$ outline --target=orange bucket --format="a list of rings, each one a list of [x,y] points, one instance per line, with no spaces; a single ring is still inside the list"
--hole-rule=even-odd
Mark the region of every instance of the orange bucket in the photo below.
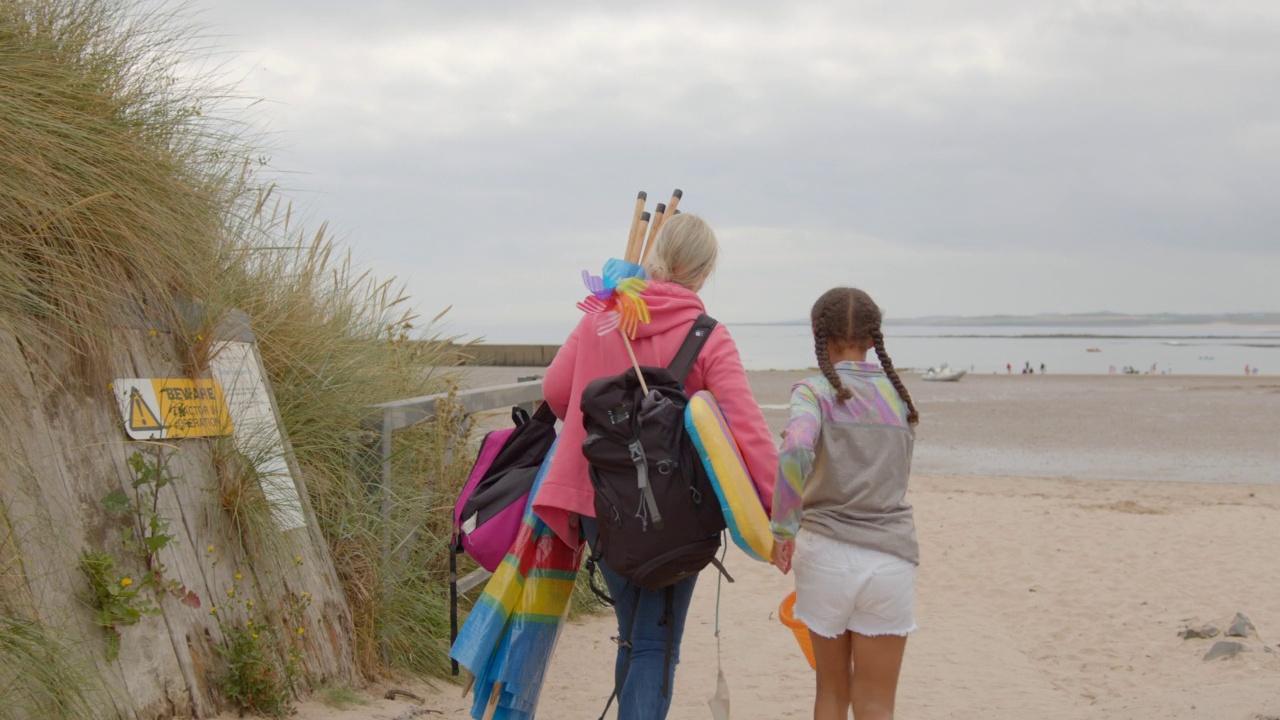
[[[794,617],[794,608],[796,601],[796,593],[793,591],[783,600],[779,609],[779,617],[781,622],[792,631],[808,663],[812,669],[816,670],[816,661],[808,628],[805,624]]]

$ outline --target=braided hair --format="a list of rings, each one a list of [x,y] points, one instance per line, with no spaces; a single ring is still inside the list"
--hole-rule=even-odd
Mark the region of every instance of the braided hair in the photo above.
[[[870,340],[886,375],[908,408],[907,422],[913,426],[919,423],[919,416],[909,393],[895,369],[884,345],[884,338],[881,330],[882,312],[866,292],[854,288],[842,287],[827,291],[815,303],[810,314],[819,369],[835,390],[837,400],[842,402],[852,398],[852,391],[843,385],[830,360],[829,343],[844,346]]]

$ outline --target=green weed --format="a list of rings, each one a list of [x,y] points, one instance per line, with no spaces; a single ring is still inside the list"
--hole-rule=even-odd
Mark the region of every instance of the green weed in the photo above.
[[[237,573],[232,587],[227,590],[222,602],[211,607],[209,612],[216,617],[223,636],[223,643],[217,650],[226,667],[219,683],[222,694],[240,711],[281,718],[292,713],[292,698],[302,676],[302,636],[306,633],[305,610],[312,600],[309,592],[288,596],[280,607],[268,608],[248,589],[241,586],[242,575]]]
[[[120,646],[119,627],[137,624],[144,615],[159,615],[162,611],[143,590],[144,586],[130,575],[116,573],[116,560],[112,555],[98,551],[84,552],[81,558],[80,568],[87,578],[91,589],[90,603],[94,610],[94,623],[108,631],[108,660],[114,660],[118,657]]]

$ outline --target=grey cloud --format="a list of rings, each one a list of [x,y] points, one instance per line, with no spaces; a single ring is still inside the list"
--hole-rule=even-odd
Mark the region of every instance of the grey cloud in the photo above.
[[[678,183],[689,192],[688,203],[722,227],[767,234],[773,228],[814,257],[837,256],[860,237],[884,242],[886,271],[896,271],[912,251],[1010,259],[1009,272],[1049,275],[1053,257],[1089,254],[1099,263],[1129,269],[1135,285],[1049,298],[1044,310],[1096,309],[1099,295],[1123,310],[1148,302],[1181,303],[1158,253],[1182,258],[1167,267],[1225,270],[1245,256],[1258,268],[1280,270],[1280,207],[1270,197],[1280,178],[1280,12],[1270,3],[1084,3],[736,4],[712,7],[666,2],[616,12],[597,4],[455,3],[211,3],[203,19],[225,28],[250,65],[247,91],[277,100],[268,111],[281,134],[277,164],[303,172],[285,181],[348,232],[361,253],[388,267],[414,270],[416,296],[445,305],[452,284],[427,280],[446,257],[454,275],[478,278],[592,262],[623,228],[635,189],[648,189],[653,203]],[[1201,275],[1196,309],[1268,309],[1262,291]],[[991,271],[972,312],[988,311],[1037,283]],[[936,280],[909,294],[925,314],[963,290]],[[773,310],[725,277],[717,291],[743,307],[741,317]],[[743,263],[743,285],[767,283],[767,269]],[[535,290],[537,304],[575,292]],[[1184,260],[1208,250],[1220,252],[1196,263]]]

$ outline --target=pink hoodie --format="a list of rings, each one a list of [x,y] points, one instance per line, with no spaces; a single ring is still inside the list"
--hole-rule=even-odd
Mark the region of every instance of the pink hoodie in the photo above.
[[[580,321],[550,365],[543,380],[544,397],[557,417],[564,420],[556,455],[534,503],[534,511],[562,540],[576,547],[580,539],[575,515],[594,516],[593,492],[581,446],[585,436],[580,405],[582,391],[591,380],[625,371],[631,365],[623,340],[616,331],[600,337],[595,330],[597,315],[587,315]],[[752,394],[738,351],[726,328],[718,324],[707,340],[685,383],[686,394],[709,389],[715,396],[734,435],[767,512],[771,508],[779,455],[762,412]],[[644,295],[651,311],[652,322],[640,326],[632,345],[640,365],[665,367],[674,356],[696,317],[704,311],[703,303],[694,292],[674,283],[651,281]]]

